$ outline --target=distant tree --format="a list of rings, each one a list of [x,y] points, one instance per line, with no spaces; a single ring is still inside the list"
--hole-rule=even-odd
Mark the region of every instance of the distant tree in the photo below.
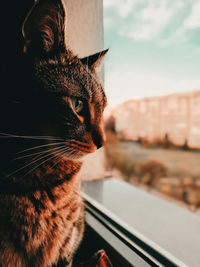
[[[187,139],[185,139],[185,141],[182,147],[183,150],[188,150],[189,148]]]
[[[155,160],[151,159],[153,160],[148,160],[147,162],[143,163],[140,165],[139,174],[141,183],[148,184],[146,185],[151,185],[160,178],[167,177],[168,170],[167,168],[162,162]]]

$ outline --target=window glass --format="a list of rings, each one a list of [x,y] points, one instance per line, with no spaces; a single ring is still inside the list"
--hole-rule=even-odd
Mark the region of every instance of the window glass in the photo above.
[[[200,207],[200,110],[200,71],[199,64],[200,60],[199,17],[199,1],[175,1],[165,0],[161,1],[153,0],[120,1],[104,0],[104,34],[105,48],[111,48],[105,60],[105,88],[108,98],[108,106],[105,112],[105,127],[107,142],[105,149],[106,161],[106,168],[112,177],[122,179],[133,185],[149,191],[192,210],[199,213]]]

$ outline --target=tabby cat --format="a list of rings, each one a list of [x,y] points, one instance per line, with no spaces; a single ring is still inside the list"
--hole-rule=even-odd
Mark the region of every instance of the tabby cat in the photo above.
[[[84,229],[84,211],[82,199],[80,194],[81,182],[77,174],[81,167],[81,158],[101,147],[104,143],[104,137],[102,127],[102,115],[106,102],[106,97],[97,76],[95,68],[99,65],[108,50],[81,59],[75,56],[65,45],[65,8],[60,0],[38,0],[28,14],[22,28],[24,43],[23,51],[19,52],[20,58],[19,67],[12,71],[17,73],[14,81],[10,78],[7,82],[6,88],[1,88],[0,107],[0,235],[0,267],[16,267],[33,266],[37,267],[56,266],[71,266],[74,254],[82,240]]]

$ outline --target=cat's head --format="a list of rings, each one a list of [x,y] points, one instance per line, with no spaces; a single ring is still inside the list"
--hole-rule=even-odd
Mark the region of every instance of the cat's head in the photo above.
[[[102,125],[102,116],[107,100],[102,86],[98,79],[95,69],[101,62],[107,51],[107,50],[95,54],[81,59],[77,57],[66,47],[65,40],[65,10],[61,0],[38,0],[25,19],[22,31],[24,36],[25,78],[25,83],[22,97],[18,96],[19,102],[23,102],[25,106],[21,126],[19,121],[18,126],[20,134],[43,136],[50,136],[49,142],[60,143],[57,152],[60,151],[69,159],[78,158],[86,154],[94,151],[104,145],[104,135]]]

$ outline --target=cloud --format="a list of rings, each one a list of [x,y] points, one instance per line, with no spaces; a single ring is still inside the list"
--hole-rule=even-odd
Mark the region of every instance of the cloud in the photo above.
[[[198,49],[195,49],[196,54],[200,55],[200,47],[196,48]]]
[[[151,26],[153,25],[144,23],[138,26],[132,27],[121,28],[119,31],[119,34],[123,36],[127,36],[136,41],[147,41],[153,39],[159,31],[160,27],[159,24],[157,27],[153,27]]]
[[[136,41],[148,41],[152,40],[160,35],[166,27],[170,25],[177,14],[180,10],[184,8],[182,0],[175,1],[170,4],[168,0],[162,0],[158,1],[154,0],[149,0],[146,5],[141,7],[137,12],[137,14],[133,14],[133,21],[135,22],[125,27],[122,26],[118,33],[121,35],[125,35],[131,38]]]
[[[200,1],[196,2],[193,6],[189,15],[185,20],[183,25],[185,29],[191,29],[200,28],[200,2],[198,2]]]
[[[186,11],[187,15],[183,17],[179,27],[175,28],[171,34],[165,38],[161,40],[159,40],[159,44],[163,46],[167,46],[173,44],[181,44],[185,43],[191,44],[193,43],[192,38],[199,33],[195,31],[200,29],[200,15],[199,17],[200,11],[200,1],[198,0],[191,0],[190,4],[188,6],[188,3],[184,2],[184,10]],[[196,49],[193,45],[192,50],[198,54],[199,52],[199,48]],[[192,34],[190,33],[193,32]]]
[[[113,27],[115,22],[113,18],[109,16],[104,16],[104,22],[103,20],[104,25],[104,29],[108,30],[112,28]]]
[[[151,41],[160,45],[169,45],[174,41],[182,42],[183,43],[187,41],[191,38],[188,34],[189,30],[194,30],[200,28],[200,0],[179,0],[174,1],[168,0],[104,0],[104,6],[105,10],[109,10],[104,19],[105,29],[110,29],[114,26],[116,21],[118,21],[117,16],[120,20],[118,28],[118,34],[121,36],[126,36],[135,41],[146,42]]]
[[[105,64],[105,89],[107,93],[109,101],[113,106],[131,98],[139,98],[147,96],[165,95],[170,93],[191,90],[200,89],[200,78],[198,67],[198,62],[200,51],[198,44],[197,32],[200,26],[200,0],[134,0],[130,1],[116,0],[104,0],[105,15],[105,30],[110,29],[106,33],[106,42],[114,46],[113,53],[110,54],[110,62]],[[137,45],[136,42],[145,42],[145,45],[141,44]],[[122,36],[130,37],[130,39],[122,38]],[[120,63],[116,63],[119,57]],[[133,43],[128,41],[133,40]]]
[[[103,1],[104,7],[105,9],[110,8],[114,9],[121,18],[125,18],[132,12],[134,7],[140,2],[140,3],[144,1],[144,0],[111,0],[105,0]]]

